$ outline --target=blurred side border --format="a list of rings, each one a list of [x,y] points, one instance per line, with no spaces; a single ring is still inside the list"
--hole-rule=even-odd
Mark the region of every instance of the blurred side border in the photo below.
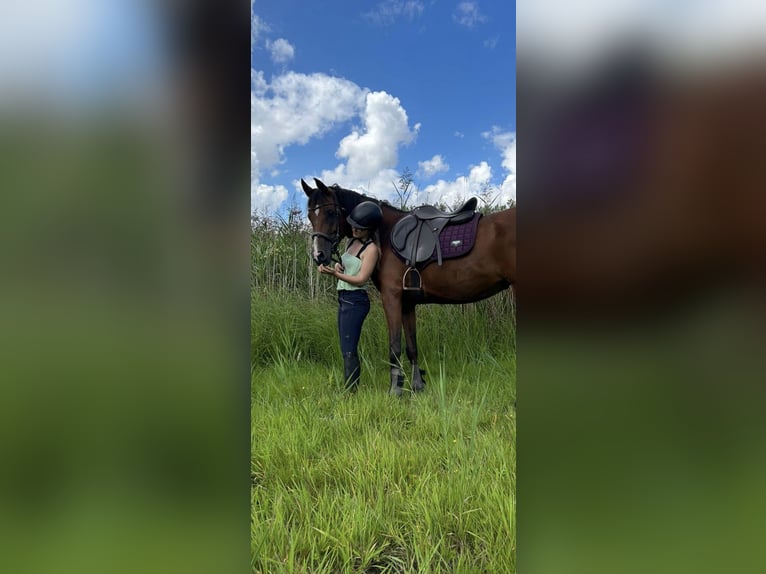
[[[5,541],[0,570],[7,572],[170,572],[245,571],[249,566],[249,201],[248,58],[250,38],[248,4],[192,0],[176,2],[66,0],[58,3],[38,0],[12,8],[3,20],[3,85],[0,91],[0,170],[2,174],[0,316],[0,420],[0,530]],[[46,26],[39,15],[48,14],[58,25]]]

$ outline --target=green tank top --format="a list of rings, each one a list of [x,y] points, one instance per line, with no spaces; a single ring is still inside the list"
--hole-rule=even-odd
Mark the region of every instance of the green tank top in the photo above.
[[[352,276],[356,276],[361,270],[362,262],[358,256],[352,255],[346,252],[341,255],[341,262],[344,268],[344,274]],[[365,290],[367,285],[356,286],[342,280],[338,280],[337,286],[337,290]],[[366,243],[362,248],[359,253],[366,248]]]

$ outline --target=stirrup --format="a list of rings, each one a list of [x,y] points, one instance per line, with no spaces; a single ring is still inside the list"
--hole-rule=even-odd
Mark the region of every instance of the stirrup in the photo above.
[[[420,272],[416,268],[412,267],[408,267],[403,276],[402,280],[402,284],[403,290],[408,291],[422,291],[422,282]],[[414,277],[413,275],[414,282],[412,286],[407,286],[407,276],[412,272],[414,272]]]

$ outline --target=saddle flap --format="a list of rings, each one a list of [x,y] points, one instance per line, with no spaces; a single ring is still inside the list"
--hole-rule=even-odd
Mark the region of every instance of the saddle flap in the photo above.
[[[417,227],[417,221],[414,216],[408,215],[397,222],[394,226],[391,233],[391,243],[394,250],[400,253],[404,251],[409,234]]]
[[[434,252],[438,238],[438,236],[432,233],[423,233],[420,238],[415,249],[415,263],[420,263],[428,260]]]
[[[423,226],[424,222],[413,215],[408,215],[397,222],[391,231],[391,243],[395,252],[406,261],[417,263],[427,260],[434,252],[438,238],[428,225]]]

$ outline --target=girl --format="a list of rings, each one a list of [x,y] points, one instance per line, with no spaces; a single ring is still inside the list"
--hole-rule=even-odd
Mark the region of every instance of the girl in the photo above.
[[[365,201],[355,207],[347,219],[352,228],[352,238],[341,258],[342,263],[336,263],[334,267],[319,265],[319,272],[335,276],[338,280],[337,288],[339,305],[338,312],[338,327],[341,349],[344,365],[344,382],[346,390],[355,391],[358,387],[360,376],[360,365],[358,349],[362,326],[370,308],[370,302],[366,290],[366,285],[374,270],[379,257],[379,250],[372,237],[382,220],[382,213],[380,208],[375,202]]]

